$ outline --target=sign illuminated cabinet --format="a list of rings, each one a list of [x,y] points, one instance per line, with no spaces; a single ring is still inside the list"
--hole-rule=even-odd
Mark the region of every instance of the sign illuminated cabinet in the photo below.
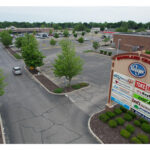
[[[110,85],[109,97],[108,104],[106,105],[111,105],[112,100],[113,101],[121,105],[127,109],[132,110],[139,115],[150,121],[150,66],[149,61],[150,63],[150,58],[149,58],[145,55],[137,53],[125,53],[127,54],[122,54],[114,56],[112,64],[111,80]],[[143,61],[143,60],[147,60],[148,61]]]

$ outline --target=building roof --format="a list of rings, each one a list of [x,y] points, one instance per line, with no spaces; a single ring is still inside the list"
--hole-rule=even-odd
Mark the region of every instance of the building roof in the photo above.
[[[146,32],[141,32],[143,33],[114,33],[114,35],[121,35],[130,36],[134,36],[145,37],[149,37],[150,39],[150,33]]]

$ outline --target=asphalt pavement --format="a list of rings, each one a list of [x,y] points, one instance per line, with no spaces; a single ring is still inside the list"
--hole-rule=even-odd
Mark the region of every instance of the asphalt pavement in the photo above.
[[[4,95],[0,97],[0,103],[2,103],[1,111],[4,122],[6,135],[8,137],[7,142],[12,143],[29,143],[33,144],[38,143],[38,144],[45,143],[89,143],[97,143],[97,142],[88,131],[87,122],[88,124],[89,114],[85,113],[67,98],[64,96],[58,96],[52,95],[47,92],[37,83],[32,79],[30,77],[24,69],[24,64],[22,60],[16,60],[11,56],[3,49],[0,43],[0,67],[3,71],[5,76],[5,81],[7,84]],[[12,73],[12,67],[17,66],[22,67],[23,75],[19,76],[14,76]]]

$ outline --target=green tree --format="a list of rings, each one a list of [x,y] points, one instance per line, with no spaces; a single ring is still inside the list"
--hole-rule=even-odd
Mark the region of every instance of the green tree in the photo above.
[[[75,36],[73,37],[77,37],[77,33],[72,34]]]
[[[22,41],[23,37],[18,37],[17,39],[16,37],[15,45],[17,48],[21,48]]]
[[[86,35],[85,34],[85,32],[82,32],[82,36]]]
[[[94,41],[93,43],[93,47],[96,51],[100,46],[100,44],[96,41]]]
[[[69,34],[68,30],[64,30],[63,35],[65,36],[63,37],[68,37],[69,35]]]
[[[6,78],[4,78],[2,70],[0,68],[0,95],[1,97],[4,93],[4,87],[7,85],[4,83],[4,79]]]
[[[80,37],[78,40],[79,43],[83,43],[84,41],[83,37]]]
[[[59,37],[58,33],[55,33],[54,36],[55,38],[59,38]]]
[[[26,34],[24,38],[22,40],[22,48],[21,46],[22,56],[23,58],[25,63],[28,67],[32,67],[35,68],[43,65],[43,60],[44,56],[42,54],[38,49],[38,45],[37,41],[33,35]]]
[[[57,56],[53,65],[54,69],[53,70],[56,77],[60,77],[60,78],[64,76],[69,82],[69,86],[70,88],[72,78],[81,73],[81,72],[83,68],[83,61],[80,57],[76,55],[75,48],[71,41],[67,40],[62,40],[60,43],[60,45],[62,49],[62,53]]]
[[[52,46],[56,45],[56,41],[53,39],[50,40],[50,45],[54,45]]]
[[[49,35],[52,35],[53,31],[51,28],[49,31]]]
[[[12,44],[12,38],[9,33],[8,31],[2,31],[1,36],[1,41],[5,47],[10,47],[8,46]]]
[[[103,41],[105,42],[105,46],[107,42],[111,40],[110,39],[109,37],[105,37]]]

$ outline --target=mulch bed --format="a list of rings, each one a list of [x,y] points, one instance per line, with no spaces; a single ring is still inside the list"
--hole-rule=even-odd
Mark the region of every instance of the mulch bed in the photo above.
[[[49,91],[54,91],[54,89],[58,88],[60,88],[56,85],[46,77],[43,75],[38,75],[34,77],[36,77]]]
[[[147,135],[149,138],[150,140],[150,134],[148,134],[143,131],[138,127],[134,126],[133,123],[134,120],[129,122],[127,120],[123,126],[118,126],[115,128],[110,128],[108,124],[103,122],[99,120],[99,115],[106,112],[105,110],[96,114],[92,117],[90,122],[90,126],[92,130],[96,135],[98,137],[106,144],[128,144],[130,143],[130,139],[135,136],[136,136],[141,133]],[[131,136],[131,138],[127,139],[126,139],[120,135],[120,133],[121,129],[125,129],[125,127],[127,124],[131,124],[135,127],[135,131]],[[121,115],[115,116],[117,117],[121,117],[125,114],[123,112]],[[117,105],[116,107],[118,107]]]
[[[10,48],[7,48],[7,50],[13,55],[17,53]]]
[[[30,70],[27,66],[28,71],[32,74],[34,74],[32,75],[38,74],[39,71],[36,69]]]

